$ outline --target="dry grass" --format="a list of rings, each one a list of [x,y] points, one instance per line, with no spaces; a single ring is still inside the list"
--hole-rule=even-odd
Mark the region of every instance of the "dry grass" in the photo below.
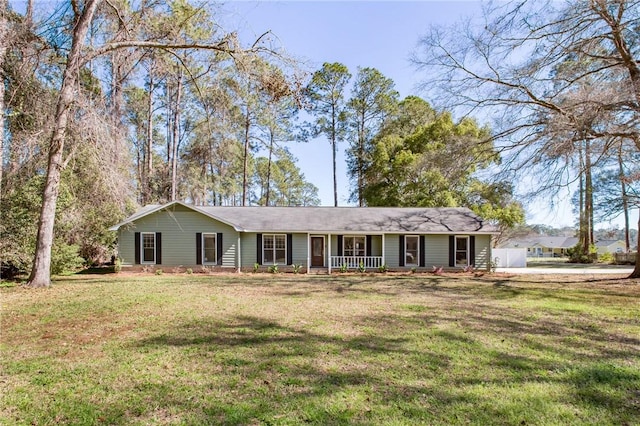
[[[18,287],[1,289],[2,303],[1,331],[2,369],[1,424],[432,424],[639,424],[640,416],[640,281],[605,277],[562,276],[452,275],[338,275],[333,277],[284,275],[147,275],[70,277],[58,280],[50,290],[29,290]]]

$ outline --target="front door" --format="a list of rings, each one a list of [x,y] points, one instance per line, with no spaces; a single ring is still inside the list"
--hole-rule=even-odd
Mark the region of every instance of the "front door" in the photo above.
[[[324,237],[311,237],[311,267],[324,267]]]

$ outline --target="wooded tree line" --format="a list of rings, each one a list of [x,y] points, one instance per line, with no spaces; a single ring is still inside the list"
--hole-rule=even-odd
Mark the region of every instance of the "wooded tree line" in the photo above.
[[[115,237],[106,229],[141,205],[181,199],[196,204],[237,205],[318,205],[317,188],[304,178],[286,144],[294,140],[291,122],[298,107],[299,80],[291,63],[271,47],[268,34],[246,47],[240,44],[237,34],[221,32],[215,20],[215,10],[180,0],[172,2],[143,1],[134,5],[126,1],[92,1],[59,2],[51,11],[35,10],[32,0],[25,11],[15,12],[6,1],[0,3],[2,39],[3,117],[6,121],[2,138],[0,165],[1,261],[4,268],[29,269],[34,263],[34,254],[52,248],[53,257],[48,260],[54,273],[84,261],[99,262],[110,257]],[[42,265],[46,277],[40,281],[48,283],[49,265]],[[41,231],[56,221],[44,235]]]
[[[4,105],[6,124],[3,139],[1,168],[2,265],[18,270],[31,268],[31,285],[48,285],[49,274],[86,261],[99,263],[110,256],[114,236],[106,229],[140,205],[182,200],[199,205],[319,205],[317,188],[304,178],[286,144],[325,135],[333,145],[335,205],[338,201],[334,162],[339,143],[348,139],[349,172],[353,182],[352,198],[360,205],[460,205],[472,200],[459,195],[468,190],[475,168],[471,155],[461,159],[455,167],[436,167],[435,159],[454,142],[471,144],[482,131],[472,119],[455,124],[448,113],[437,113],[425,102],[414,97],[400,102],[392,81],[373,68],[358,68],[350,96],[344,91],[352,76],[344,65],[327,63],[315,73],[306,73],[272,47],[268,33],[247,47],[240,44],[238,34],[221,32],[215,21],[215,11],[180,0],[167,3],[150,0],[134,5],[125,1],[92,1],[60,3],[50,14],[35,16],[32,1],[23,13],[14,12],[6,2],[2,2]],[[397,154],[383,150],[383,142],[395,135],[407,145],[394,169],[384,170],[379,157]],[[430,126],[431,133],[407,142],[421,126]],[[398,183],[381,193],[376,188],[390,180]],[[300,124],[301,110],[312,119]],[[410,180],[415,181],[410,194],[405,194]],[[439,188],[428,188],[437,181]]]
[[[273,47],[269,33],[244,46],[236,33],[223,32],[216,21],[216,9],[193,5],[187,0],[130,2],[93,0],[64,2],[45,16],[35,16],[31,0],[20,14],[0,0],[0,55],[4,119],[0,164],[1,264],[31,270],[30,285],[49,285],[49,270],[57,271],[64,265],[106,258],[114,239],[106,229],[141,204],[181,200],[198,204],[233,205],[318,205],[317,188],[304,178],[286,144],[318,138],[328,140],[333,153],[334,202],[337,206],[336,152],[346,142],[352,201],[368,206],[469,206],[488,219],[506,227],[524,221],[522,207],[513,199],[515,177],[525,169],[544,170],[535,191],[551,190],[580,180],[581,229],[590,229],[598,205],[631,206],[636,170],[630,161],[638,152],[637,114],[640,97],[640,72],[633,56],[635,20],[624,14],[631,8],[636,18],[636,2],[616,1],[579,2],[598,26],[590,28],[572,8],[538,15],[528,1],[486,11],[486,26],[464,26],[463,37],[452,37],[461,29],[435,29],[421,42],[426,51],[415,58],[429,77],[427,86],[454,103],[435,108],[417,96],[399,100],[393,81],[372,68],[357,68],[355,78],[342,63],[325,63],[320,70],[307,73]],[[488,108],[503,115],[490,128],[478,124],[470,115]],[[598,191],[607,181],[621,192]],[[465,119],[454,120],[461,107],[467,107]],[[300,111],[311,118],[301,124]],[[506,173],[490,179],[497,169]],[[556,19],[549,27],[544,19]]]

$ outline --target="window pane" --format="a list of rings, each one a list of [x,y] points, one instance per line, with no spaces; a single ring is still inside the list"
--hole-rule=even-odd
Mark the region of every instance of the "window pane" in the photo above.
[[[286,262],[286,250],[282,249],[276,249],[275,254],[276,252],[276,258],[275,263],[281,264],[285,264]]]
[[[143,262],[155,262],[155,233],[144,233],[143,236]]]
[[[355,242],[355,255],[358,256],[365,256],[366,251],[365,250],[365,237],[356,237],[354,238]]]
[[[264,252],[264,260],[263,260],[265,264],[269,264],[274,263],[274,253],[273,249],[269,250],[265,249]]]
[[[272,249],[274,246],[274,236],[272,235],[264,235],[263,238],[263,245],[264,249]]]
[[[456,240],[456,266],[468,266],[468,242],[467,244],[468,238],[466,237],[457,237]]]
[[[286,237],[283,235],[276,235],[275,238],[275,247],[278,249],[285,249],[286,245]]]
[[[206,263],[214,263],[217,261],[216,254],[216,239],[215,234],[205,234],[203,236],[204,242],[203,247],[204,245],[204,251],[203,255],[204,257],[203,261]]]
[[[406,257],[406,265],[418,265],[418,257],[419,237],[415,236],[407,236],[405,240],[406,244],[406,251],[405,249]]]
[[[354,254],[354,238],[352,237],[345,237],[343,238],[344,246],[344,255],[347,256],[353,256]]]

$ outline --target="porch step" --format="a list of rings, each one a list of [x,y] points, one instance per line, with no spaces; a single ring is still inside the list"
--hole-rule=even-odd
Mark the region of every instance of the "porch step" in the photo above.
[[[313,267],[309,269],[309,274],[314,275],[329,275],[328,268],[317,267]]]

